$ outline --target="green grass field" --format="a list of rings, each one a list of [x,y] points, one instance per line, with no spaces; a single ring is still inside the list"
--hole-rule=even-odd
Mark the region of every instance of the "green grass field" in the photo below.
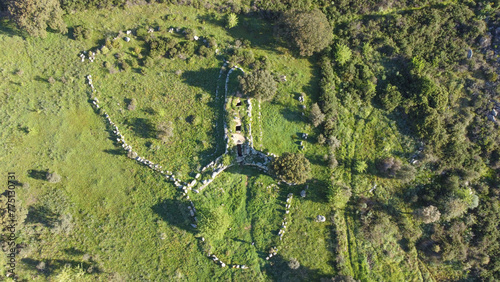
[[[222,15],[182,6],[146,5],[119,9],[75,13],[65,17],[69,26],[82,25],[92,29],[91,39],[77,41],[63,35],[49,33],[47,39],[23,38],[6,22],[2,22],[0,63],[0,169],[4,181],[8,171],[15,172],[21,185],[17,188],[18,203],[27,214],[26,220],[17,232],[23,247],[18,257],[18,275],[26,281],[48,281],[67,274],[77,275],[79,269],[86,273],[81,279],[104,281],[131,281],[142,280],[163,281],[250,280],[309,281],[336,276],[344,265],[355,277],[364,280],[422,280],[413,270],[419,266],[414,250],[409,254],[400,251],[396,238],[383,246],[398,256],[390,257],[367,242],[357,229],[347,208],[328,202],[328,189],[331,179],[352,188],[352,192],[362,196],[376,181],[380,198],[385,200],[385,189],[396,190],[391,180],[378,178],[374,173],[373,156],[382,156],[387,151],[408,154],[408,140],[390,130],[395,125],[375,109],[352,105],[339,114],[341,146],[336,153],[340,164],[333,174],[326,166],[325,157],[329,150],[316,142],[318,131],[308,121],[309,108],[318,100],[318,70],[311,60],[293,57],[286,49],[274,43],[271,28],[261,19],[241,17],[239,26],[228,31],[223,26]],[[237,39],[248,39],[256,56],[266,56],[275,75],[286,75],[287,81],[279,83],[277,96],[273,101],[253,103],[252,131],[256,149],[280,155],[285,152],[303,152],[311,162],[313,172],[305,199],[299,196],[305,185],[269,187],[277,181],[252,169],[236,166],[223,173],[199,194],[192,194],[192,199],[200,213],[221,206],[228,217],[229,228],[220,240],[207,239],[205,244],[200,243],[199,234],[192,227],[186,201],[171,183],[155,172],[129,159],[120,147],[115,146],[104,119],[94,111],[89,102],[90,89],[85,77],[92,74],[99,100],[135,151],[185,179],[221,154],[225,146],[222,140],[222,100],[214,99],[217,85],[222,96],[224,84],[218,80],[225,49]],[[221,55],[208,59],[196,55],[186,60],[159,58],[143,75],[136,66],[127,71],[112,73],[103,66],[105,61],[114,62],[116,53],[121,53],[125,60],[141,64],[141,59],[131,51],[136,47],[145,48],[144,42],[134,36],[118,50],[98,55],[94,63],[80,62],[79,53],[101,46],[105,38],[126,30],[159,25],[164,35],[168,27],[190,27],[201,36],[213,36],[218,42]],[[287,193],[294,193],[288,229],[281,242],[278,235]],[[172,122],[174,134],[166,143],[156,139],[156,125],[161,122]],[[206,257],[207,249],[228,263],[249,265],[248,270],[221,268]],[[353,173],[352,164],[357,159],[368,161],[367,173],[360,175]],[[56,172],[63,177],[59,184],[45,181],[46,171]],[[278,246],[280,254],[268,261],[264,259],[272,246]],[[136,110],[126,109],[131,98],[138,100]],[[300,263],[299,269],[292,269],[287,265],[292,258]],[[234,92],[237,78],[233,74],[229,92]],[[322,224],[313,220],[322,214],[328,219]],[[5,274],[3,267],[6,258],[1,256],[0,274]],[[307,100],[302,104],[297,99],[303,92]],[[345,260],[338,261],[338,249]],[[309,138],[304,140],[301,133],[309,133]],[[375,264],[367,262],[368,253]],[[334,215],[344,219],[335,222]],[[197,116],[199,123],[190,122]]]

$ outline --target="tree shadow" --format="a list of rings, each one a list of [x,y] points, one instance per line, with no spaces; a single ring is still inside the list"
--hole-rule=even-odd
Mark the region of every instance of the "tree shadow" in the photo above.
[[[299,108],[298,107],[295,109],[291,109],[290,107],[286,107],[282,109],[281,108],[280,112],[286,120],[293,123],[297,123],[306,121],[306,117],[301,115],[301,112]]]
[[[126,120],[126,124],[131,126],[134,133],[138,136],[142,138],[155,138],[156,136],[156,130],[153,124],[150,120],[143,118],[134,118],[130,120]]]
[[[207,68],[194,71],[186,71],[182,73],[181,77],[184,81],[186,83],[191,86],[198,87],[202,89],[215,97],[216,84],[213,83],[217,80],[219,73],[219,68]],[[224,88],[220,87],[223,89],[219,89],[220,93],[219,94],[223,95]],[[220,78],[225,80],[225,76]]]
[[[323,278],[331,279],[332,276],[323,273],[319,270],[306,267],[302,265],[299,266],[295,269],[291,269],[289,265],[290,261],[286,259],[279,254],[274,256],[270,259],[268,264],[262,270],[274,281],[285,281],[289,282],[296,281],[319,281]],[[296,258],[298,261],[300,264],[300,258]]]
[[[84,252],[77,249],[73,247],[68,248],[64,249],[64,252],[70,255],[76,256],[81,255],[85,254],[84,253]]]
[[[301,187],[301,191],[304,190],[306,191],[306,197],[303,199],[319,203],[327,203],[328,201],[329,185],[326,181],[318,179],[312,179],[308,181],[303,185]],[[306,186],[308,187],[306,190]]]
[[[53,228],[55,225],[59,220],[59,214],[52,211],[46,207],[44,206],[29,206],[27,216],[25,220],[26,223],[33,224],[39,223],[49,228]]]
[[[195,234],[197,233],[197,229],[191,226],[194,221],[189,213],[188,206],[190,206],[189,202],[184,200],[170,199],[164,199],[156,204],[151,208],[155,214],[156,214],[164,221],[168,223],[168,224]]]
[[[1,21],[0,19],[0,34],[7,35],[10,37],[19,36],[24,38],[25,37],[21,31],[16,28],[14,24],[7,20],[2,19]]]
[[[48,169],[46,170],[29,170],[28,172],[28,176],[34,179],[42,180],[46,180],[47,178],[47,174],[49,170]]]
[[[321,71],[318,65],[319,57],[320,57],[319,53],[314,55],[308,58],[309,61],[312,67],[312,74],[311,78],[307,84],[302,87],[302,90],[312,101],[313,102],[317,103],[319,100],[321,91],[320,87]]]
[[[30,269],[37,272],[41,273],[46,277],[47,277],[53,274],[58,270],[63,268],[68,265],[72,268],[81,267],[83,271],[89,272],[90,268],[92,273],[101,273],[97,266],[93,265],[92,263],[73,260],[55,259],[37,260],[30,258],[22,258],[20,261]],[[42,268],[40,265],[42,262],[45,264]]]
[[[125,151],[121,149],[105,149],[107,150],[103,150],[103,152],[113,155],[117,156],[124,155],[125,155]]]
[[[200,152],[199,151],[198,157],[200,161],[200,165],[203,166],[212,161],[214,157],[221,155],[224,151],[226,144],[223,140],[224,132],[225,111],[224,106],[224,85],[227,72],[227,68],[223,73],[219,79],[220,65],[219,67],[202,69],[195,71],[184,71],[181,77],[187,85],[198,87],[204,92],[209,94],[211,98],[206,104],[214,110],[216,117],[216,122],[217,126],[213,128],[213,133],[215,144]],[[203,99],[203,94],[199,94],[196,99]],[[217,84],[219,87],[219,95],[216,97]],[[192,120],[189,116],[185,121],[189,122]]]

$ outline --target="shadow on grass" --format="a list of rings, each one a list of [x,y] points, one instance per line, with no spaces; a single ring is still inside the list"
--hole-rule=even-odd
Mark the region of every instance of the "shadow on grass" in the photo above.
[[[263,270],[271,277],[273,281],[319,281],[323,278],[331,279],[333,277],[330,275],[326,275],[318,270],[313,269],[300,265],[299,266],[295,269],[290,268],[291,262],[278,254],[269,260],[270,263],[265,266]],[[300,264],[300,257],[297,258],[297,260]]]
[[[29,170],[28,172],[28,176],[35,179],[42,180],[46,180],[47,178],[47,176],[48,170]]]
[[[198,87],[209,93],[215,100],[216,85],[219,73],[219,68],[207,68],[194,71],[186,71],[182,73],[181,77],[185,83],[189,84],[187,85]],[[224,89],[219,89],[221,96],[223,93]],[[225,79],[225,77],[221,77],[221,79]]]
[[[87,272],[96,273],[102,273],[96,266],[91,263],[87,262],[82,262],[74,260],[54,259],[37,260],[30,258],[22,258],[20,262],[27,266],[27,268],[37,272],[41,273],[47,277],[53,274],[58,270],[63,269],[67,265],[74,269],[75,268],[80,267],[83,271]]]
[[[329,185],[326,181],[317,179],[311,179],[305,184],[298,187],[300,190],[297,192],[300,193],[300,191],[304,190],[306,191],[306,195],[305,200],[311,201],[319,203],[327,203],[328,201]],[[308,189],[305,189],[307,185]]]
[[[103,150],[103,152],[113,155],[119,156],[120,155],[125,155],[125,151],[121,149],[105,149],[107,150]]]
[[[248,40],[251,46],[256,48],[275,51],[275,50],[279,43],[273,38],[273,26],[272,22],[257,17],[257,16],[248,14],[246,15],[240,14],[238,17],[238,25],[230,29],[226,29],[229,35],[236,40]],[[215,26],[225,26],[225,18],[222,19],[214,14],[205,14],[207,15],[198,16],[198,20],[208,23]]]
[[[67,254],[75,256],[83,255],[84,253],[84,252],[77,249],[73,247],[68,248],[64,249],[64,252]]]
[[[293,109],[289,107],[286,107],[282,109],[281,108],[280,112],[287,121],[295,123],[304,122],[306,121],[306,117],[301,115],[301,110],[300,112],[299,108]]]
[[[155,138],[156,136],[156,130],[153,124],[150,120],[143,118],[134,118],[125,122],[126,124],[132,126],[132,129],[136,135],[142,138]]]
[[[59,214],[55,213],[46,207],[44,206],[30,206],[28,209],[28,213],[25,222],[31,224],[39,223],[49,228],[53,228],[55,225],[59,220]]]
[[[0,34],[7,35],[10,37],[19,36],[24,37],[22,33],[17,29],[15,28],[14,24],[13,24],[7,20],[2,19],[1,21],[0,19]]]
[[[160,202],[156,204],[152,207],[153,212],[170,225],[176,226],[177,228],[185,230],[194,234],[198,231],[190,225],[195,221],[190,217],[188,207],[190,203],[184,200],[169,199],[165,199]]]
[[[321,72],[317,62],[319,61],[319,54],[315,54],[308,59],[312,67],[312,74],[311,78],[307,84],[302,87],[302,91],[307,94],[310,99],[311,99],[313,103],[317,103],[319,100],[321,90],[320,86]]]
[[[215,142],[215,153],[214,151],[214,147],[211,146],[205,150],[201,151],[198,155],[198,157],[201,161],[201,166],[204,166],[223,153],[225,148],[225,142],[223,141],[225,112],[224,107],[224,87],[227,69],[220,78],[220,81],[218,80],[220,67],[202,69],[195,71],[184,71],[181,77],[186,84],[192,86],[201,88],[205,93],[196,95],[198,99],[206,99],[206,93],[208,93],[212,99],[206,104],[213,109],[217,118],[216,122],[217,126],[214,130]],[[185,121],[190,122],[194,121],[194,117],[188,117]],[[217,100],[216,93],[217,85],[219,85],[219,94]]]

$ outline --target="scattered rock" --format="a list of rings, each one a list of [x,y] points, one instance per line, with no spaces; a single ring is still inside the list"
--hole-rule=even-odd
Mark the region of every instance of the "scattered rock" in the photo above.
[[[324,216],[320,215],[319,214],[316,218],[316,222],[325,222],[326,220],[326,218]]]

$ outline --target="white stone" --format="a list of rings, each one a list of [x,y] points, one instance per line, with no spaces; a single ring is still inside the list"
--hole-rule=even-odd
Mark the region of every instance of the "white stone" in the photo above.
[[[324,216],[320,215],[319,214],[316,218],[316,221],[319,222],[325,222],[326,220],[326,218]]]

